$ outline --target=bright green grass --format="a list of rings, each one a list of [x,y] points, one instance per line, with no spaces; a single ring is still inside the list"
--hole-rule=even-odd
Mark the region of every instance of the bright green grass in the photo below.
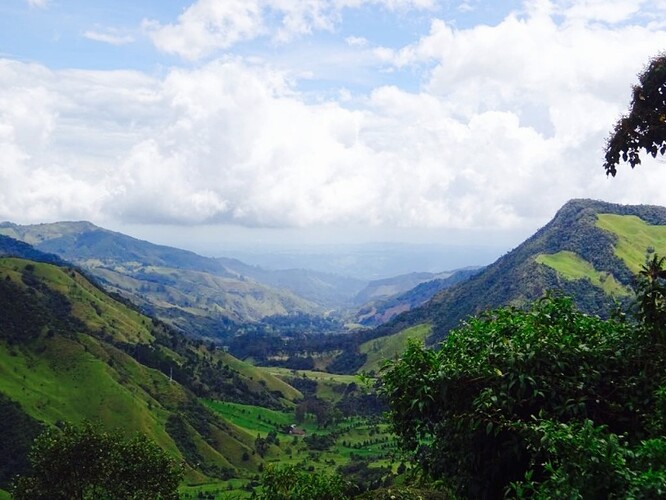
[[[225,419],[242,428],[254,433],[258,432],[262,434],[269,432],[277,427],[283,427],[294,423],[294,414],[285,412],[278,411],[256,406],[220,401],[202,400],[207,406],[224,417]]]
[[[603,289],[608,295],[621,296],[629,295],[630,291],[615,280],[611,274],[597,271],[592,265],[573,252],[567,251],[562,251],[554,254],[540,254],[535,259],[537,263],[543,264],[553,269],[566,279],[570,280],[589,279],[593,285]]]
[[[322,429],[318,428],[313,418],[297,425],[306,431],[307,435],[337,432],[339,436],[334,445],[329,450],[321,452],[313,452],[307,447],[302,438],[280,433],[284,427],[295,423],[293,413],[276,411],[254,406],[216,401],[205,401],[205,404],[229,421],[255,435],[265,436],[272,430],[278,430],[279,446],[272,446],[265,458],[266,462],[285,464],[303,464],[312,465],[318,470],[325,470],[329,467],[342,465],[348,462],[354,456],[371,459],[375,465],[392,465],[391,454],[397,450],[394,436],[390,434],[388,424],[373,424],[364,418],[354,417],[344,419],[329,427]]]
[[[180,498],[184,500],[206,498],[212,497],[218,499],[232,500],[233,499],[243,499],[250,498],[252,494],[246,490],[246,485],[251,481],[244,479],[231,479],[231,480],[207,484],[203,484],[195,486],[182,486],[179,490]]]
[[[615,249],[615,254],[624,261],[631,271],[637,274],[645,262],[646,250],[650,247],[660,255],[666,255],[666,226],[660,225],[651,225],[636,216],[609,214],[597,214],[597,226],[616,235],[618,239]]]
[[[0,341],[0,391],[20,403],[26,412],[41,421],[52,423],[60,420],[78,422],[84,419],[102,423],[112,428],[122,428],[130,432],[142,432],[173,452],[177,453],[172,441],[163,430],[166,414],[158,406],[149,411],[147,403],[151,398],[136,385],[123,386],[116,378],[119,374],[107,364],[85,351],[85,345],[69,339],[55,337],[38,348],[43,350],[38,357],[28,352],[18,352],[16,347],[8,347],[6,343]],[[142,367],[143,375],[141,382],[152,383],[151,377],[165,377],[157,372],[147,376],[146,369]],[[129,371],[134,361],[126,360]],[[119,357],[115,357],[116,364],[122,362]]]
[[[0,500],[9,500],[11,499],[11,495],[7,491],[0,489]]]
[[[401,331],[393,335],[371,340],[360,345],[360,352],[367,354],[367,359],[365,363],[359,370],[359,372],[378,372],[386,361],[394,359],[405,351],[409,339],[414,339],[420,341],[425,341],[426,337],[432,332],[432,327],[427,324],[422,324]]]
[[[356,375],[335,374],[324,372],[309,370],[295,370],[279,367],[256,367],[261,370],[277,376],[302,377],[308,378],[319,381],[328,381],[346,385],[353,382],[358,382],[358,379]]]

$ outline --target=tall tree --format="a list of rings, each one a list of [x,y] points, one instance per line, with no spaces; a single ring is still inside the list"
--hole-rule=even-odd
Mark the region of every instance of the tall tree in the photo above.
[[[640,150],[655,157],[666,153],[666,54],[661,54],[650,61],[647,67],[639,76],[639,83],[633,87],[633,93],[629,113],[621,118],[616,124],[613,131],[606,144],[604,167],[608,175],[616,176],[616,167],[621,160],[629,163],[632,168],[641,163]]]

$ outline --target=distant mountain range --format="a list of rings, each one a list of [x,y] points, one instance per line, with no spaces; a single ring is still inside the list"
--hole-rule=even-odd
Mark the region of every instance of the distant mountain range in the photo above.
[[[398,316],[391,322],[379,328],[378,334],[388,335],[419,324],[430,324],[433,329],[428,341],[432,342],[443,339],[449,330],[459,325],[462,320],[486,310],[506,305],[520,306],[528,301],[537,299],[547,292],[556,290],[573,297],[579,308],[586,312],[608,315],[615,301],[626,303],[632,296],[632,282],[648,252],[654,251],[666,256],[666,208],[657,206],[628,206],[589,200],[572,200],[562,207],[550,222],[522,244],[471,278],[438,293],[424,305]]]
[[[354,299],[359,308],[355,314],[355,321],[361,325],[371,327],[380,325],[389,321],[399,314],[403,313],[424,304],[438,292],[465,280],[478,273],[483,268],[477,267],[439,273],[412,273],[395,277],[370,282]]]
[[[234,329],[234,325],[258,321],[271,316],[292,314],[321,315],[327,310],[349,304],[356,293],[366,284],[362,281],[314,271],[300,270],[270,271],[247,265],[235,259],[203,257],[192,252],[154,244],[101,228],[87,222],[65,222],[22,226],[6,222],[0,225],[0,234],[14,238],[33,245],[36,250],[56,255],[85,269],[110,290],[120,293],[142,307],[146,311],[182,329],[196,334],[224,336]]]
[[[48,253],[55,263],[69,261],[92,275],[110,291],[116,292],[127,298],[147,312],[186,332],[205,337],[224,338],[236,332],[240,325],[268,321],[277,316],[295,315],[301,317],[326,316],[332,311],[338,312],[340,318],[350,318],[348,311],[361,308],[361,313],[353,314],[352,322],[373,326],[389,320],[394,316],[424,302],[438,291],[468,276],[469,272],[416,273],[370,282],[334,274],[303,269],[269,270],[246,264],[234,258],[208,258],[192,252],[152,243],[98,227],[88,222],[63,222],[22,226],[7,222],[0,224],[0,234],[34,246],[33,251]],[[344,327],[332,319],[326,328],[331,331],[338,331]],[[417,286],[421,287],[412,294],[399,297]]]

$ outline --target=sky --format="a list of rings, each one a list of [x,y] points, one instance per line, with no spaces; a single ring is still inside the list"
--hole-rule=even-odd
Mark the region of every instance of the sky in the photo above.
[[[515,246],[550,220],[569,198],[590,198],[622,203],[665,204],[666,166],[658,158],[634,169],[622,165],[616,178],[606,177],[602,165],[604,143],[616,120],[626,111],[636,76],[651,58],[666,48],[666,0],[529,0],[523,1],[431,0],[1,0],[0,5],[0,219],[24,224],[82,219],[143,238],[209,253],[232,243],[301,245],[384,241]]]

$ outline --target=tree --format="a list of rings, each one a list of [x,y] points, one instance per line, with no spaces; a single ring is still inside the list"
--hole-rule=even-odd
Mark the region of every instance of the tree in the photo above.
[[[655,491],[666,492],[666,472],[653,466],[666,459],[666,444],[660,419],[666,400],[665,349],[640,325],[596,318],[576,311],[570,298],[545,297],[526,309],[502,308],[472,319],[452,332],[437,351],[412,342],[400,360],[393,363],[382,379],[382,391],[390,403],[390,421],[401,445],[432,479],[442,479],[466,497],[497,498],[508,492],[533,494],[542,498],[605,498],[610,495],[648,497]]]
[[[604,167],[608,175],[616,176],[616,167],[620,160],[628,162],[632,168],[641,163],[640,154],[641,149],[654,157],[666,154],[666,54],[661,54],[651,60],[647,67],[639,76],[639,84],[633,87],[632,100],[630,106],[629,114],[622,117],[616,124],[613,131],[606,144]]]
[[[252,497],[258,500],[346,500],[348,497],[345,492],[347,485],[338,474],[327,474],[319,472],[315,474],[300,470],[297,466],[267,466],[261,478],[261,492],[255,493]]]
[[[663,342],[663,335],[666,334],[666,270],[663,269],[666,257],[659,257],[656,253],[652,255],[652,259],[648,257],[645,264],[641,266],[637,279],[636,288],[636,315],[638,319],[653,336],[654,342]]]
[[[29,454],[33,474],[17,478],[13,486],[13,496],[17,499],[112,499],[141,499],[150,498],[173,499],[178,498],[177,488],[183,473],[182,466],[142,434],[127,438],[119,432],[107,432],[89,423],[85,423],[80,426],[65,424],[61,429],[49,428],[37,437]]]

